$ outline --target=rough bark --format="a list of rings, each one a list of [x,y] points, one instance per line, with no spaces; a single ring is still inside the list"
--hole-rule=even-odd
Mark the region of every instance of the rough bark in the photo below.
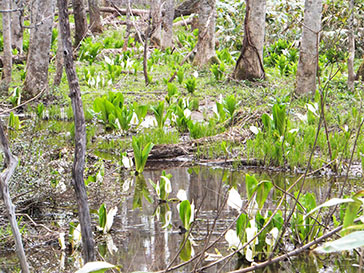
[[[87,32],[87,19],[85,6],[83,0],[72,0],[75,24],[75,30],[74,43],[75,47],[78,47],[79,43],[82,41],[85,36]]]
[[[233,73],[233,77],[238,80],[250,80],[265,79],[265,73],[263,65],[263,52],[265,28],[265,20],[266,0],[246,0],[246,13],[244,23],[244,36],[242,48]]]
[[[61,30],[60,21],[58,21],[58,29],[59,31],[57,43],[56,62],[56,72],[54,78],[53,84],[54,86],[58,86],[60,85],[63,73],[64,62],[63,59],[63,50],[64,52],[63,43],[61,37]]]
[[[11,14],[10,12],[6,12],[2,14],[3,30],[4,55],[3,56],[3,78],[1,82],[1,94],[4,95],[8,95],[8,90],[11,82],[12,76],[12,54],[11,43],[12,45],[11,38]],[[11,4],[10,0],[4,0],[1,6],[3,10],[10,10],[11,8]]]
[[[19,259],[22,272],[26,273],[30,273],[27,261],[23,247],[21,236],[17,223],[15,212],[15,208],[11,200],[10,194],[8,188],[8,183],[11,177],[14,172],[18,162],[17,157],[13,156],[10,150],[9,145],[4,129],[2,122],[0,120],[0,140],[5,156],[5,165],[6,169],[1,173],[0,178],[0,185],[1,195],[3,199],[6,210],[6,216],[8,217],[11,227],[12,232],[15,240],[16,252]]]
[[[176,7],[174,17],[175,18],[182,16],[186,16],[196,12],[198,9],[199,4],[200,0],[186,0],[181,3]]]
[[[167,0],[165,6],[165,10],[163,18],[163,25],[162,32],[161,47],[165,49],[165,48],[172,47],[173,45],[173,28],[174,8],[174,0]]]
[[[86,142],[86,134],[85,121],[82,103],[80,88],[73,61],[73,56],[72,45],[70,35],[70,30],[68,13],[66,4],[64,0],[57,0],[59,11],[59,17],[61,30],[61,34],[64,50],[64,60],[65,68],[69,85],[71,102],[74,115],[75,131],[75,157],[72,169],[72,181],[76,196],[81,229],[83,248],[83,255],[86,263],[95,259],[94,248],[94,242],[91,227],[91,220],[87,198],[87,194],[83,176],[85,162]]]
[[[203,67],[213,63],[217,61],[215,50],[215,32],[216,10],[216,0],[201,0],[199,6],[199,11],[198,16],[199,20],[198,27],[199,28],[198,41],[196,47],[197,49],[193,64],[199,67]]]
[[[301,41],[299,59],[297,68],[296,81],[296,86],[295,93],[298,95],[313,93],[314,94],[316,90],[316,85],[318,50],[319,37],[321,25],[322,0],[305,0],[304,20],[303,27],[302,37]]]
[[[27,99],[36,95],[43,90],[48,88],[48,72],[49,56],[51,44],[52,30],[55,3],[54,0],[39,0],[33,2],[32,13],[33,20],[32,21],[32,27],[30,33],[29,49],[28,53],[26,71],[26,77],[23,89],[23,96]]]
[[[18,11],[13,11],[11,15],[11,21],[12,41],[12,48],[17,49],[20,55],[23,51],[23,31],[24,13],[23,9],[24,7],[24,3],[22,0],[18,0],[16,1],[12,1],[12,7],[11,5],[12,10],[16,10]]]
[[[161,0],[152,0],[151,3],[151,13],[152,23],[150,41],[152,46],[160,47],[161,45],[161,25],[162,21],[161,12]]]
[[[350,16],[348,22],[349,31],[348,36],[348,50],[349,54],[347,66],[348,66],[348,80],[347,82],[349,91],[353,92],[354,90],[354,83],[355,77],[354,66],[355,48],[355,44],[354,23],[354,0],[350,0],[349,4]]]
[[[102,33],[101,14],[99,6],[99,0],[88,0],[89,7],[90,21],[90,29],[92,33]]]

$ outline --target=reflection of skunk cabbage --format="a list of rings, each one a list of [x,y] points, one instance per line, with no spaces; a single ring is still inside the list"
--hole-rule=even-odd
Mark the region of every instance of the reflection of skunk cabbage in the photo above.
[[[167,172],[163,171],[159,181],[155,184],[150,178],[149,181],[151,185],[152,185],[156,192],[158,196],[159,200],[167,201],[169,195],[172,191],[171,183],[170,178],[171,180],[172,176],[171,174],[167,174],[165,173]]]
[[[142,138],[140,137],[138,138],[133,136],[132,141],[132,145],[134,154],[135,164],[137,174],[138,174],[142,173],[146,164],[148,157],[148,156],[154,145],[154,144],[150,142],[145,145],[145,147],[142,147]]]

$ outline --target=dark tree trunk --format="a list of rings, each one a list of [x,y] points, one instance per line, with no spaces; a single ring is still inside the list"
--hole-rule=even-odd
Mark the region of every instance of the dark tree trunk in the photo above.
[[[18,162],[17,158],[11,154],[8,141],[4,131],[2,122],[0,120],[0,140],[5,156],[5,163],[6,169],[1,173],[0,178],[0,193],[3,199],[6,210],[6,213],[10,223],[13,235],[15,240],[16,252],[19,259],[21,268],[23,273],[30,273],[29,269],[24,251],[22,242],[21,235],[18,228],[14,205],[12,203],[10,195],[8,188],[8,183],[11,177],[14,172]]]
[[[72,1],[73,7],[74,16],[75,24],[75,38],[74,43],[75,47],[78,47],[79,43],[82,41],[85,36],[87,32],[87,19],[85,6],[83,0],[74,0]]]
[[[92,33],[101,33],[102,31],[101,18],[101,14],[98,0],[88,0],[89,7],[90,21],[90,29]]]
[[[94,247],[94,242],[91,227],[91,220],[87,198],[87,194],[83,176],[85,162],[86,140],[85,119],[82,104],[80,88],[74,66],[73,60],[72,47],[67,6],[64,0],[57,0],[59,11],[59,15],[61,34],[64,50],[64,63],[70,90],[70,95],[74,115],[75,131],[75,157],[72,172],[72,180],[76,195],[81,229],[83,248],[83,255],[86,263],[95,260]]]
[[[244,23],[244,38],[241,53],[238,59],[234,70],[233,77],[238,80],[250,80],[265,79],[265,73],[263,65],[263,48],[264,44],[265,22],[265,0],[246,0],[246,13]]]

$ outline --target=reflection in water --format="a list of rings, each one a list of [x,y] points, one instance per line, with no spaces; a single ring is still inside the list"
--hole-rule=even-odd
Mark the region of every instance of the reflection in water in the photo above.
[[[121,184],[118,189],[114,182],[112,192],[118,196],[118,214],[115,219],[111,235],[98,238],[98,251],[100,256],[110,263],[122,266],[122,272],[145,271],[156,271],[165,269],[175,256],[184,236],[178,232],[181,224],[178,211],[175,203],[164,204],[159,208],[161,217],[158,222],[155,212],[158,205],[156,200],[149,203],[155,195],[154,190],[148,182],[149,178],[155,182],[159,180],[162,170],[150,170],[144,172],[144,176],[137,177],[126,195]],[[213,228],[211,242],[219,236],[235,219],[237,213],[225,205],[226,192],[231,185],[235,185],[244,198],[245,194],[245,172],[232,172],[218,168],[197,167],[191,168],[170,168],[165,171],[172,174],[172,192],[169,197],[175,197],[179,189],[186,190],[188,199],[195,204],[196,208],[200,207],[192,234],[197,245],[193,247],[196,253],[203,248],[207,233]],[[357,268],[353,264],[358,263],[352,256],[338,255],[317,256],[309,255],[301,255],[283,263],[270,266],[258,272],[324,272],[328,271],[339,272],[356,272]],[[64,256],[57,246],[42,246],[38,248],[34,248],[27,253],[34,272],[59,272],[63,266],[65,272],[73,272],[75,268],[75,257]],[[318,202],[334,196],[340,181],[308,178],[305,185],[305,191],[315,192]],[[288,175],[263,173],[256,175],[259,181],[265,179],[270,180],[283,189],[288,188],[298,177]],[[0,272],[9,272],[9,270],[16,270],[16,259],[14,255],[0,258]],[[237,259],[233,258],[224,268],[217,267],[208,269],[204,272],[224,272],[236,269]],[[172,226],[169,230],[161,228],[166,222],[162,217],[170,208],[172,215]],[[214,253],[215,246],[223,255],[228,253],[227,245],[223,239],[207,252]],[[277,190],[270,195],[270,200],[266,206],[272,205],[281,195]],[[98,189],[99,198],[106,201],[114,199],[103,193],[103,189]],[[191,272],[193,268],[192,265],[180,269],[174,272]],[[182,261],[178,258],[174,265]],[[213,229],[214,220],[218,217]],[[109,208],[116,204],[109,204]],[[200,266],[205,262],[201,261]]]

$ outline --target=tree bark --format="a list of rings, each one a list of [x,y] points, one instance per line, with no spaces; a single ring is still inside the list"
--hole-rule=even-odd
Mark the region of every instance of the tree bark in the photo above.
[[[11,46],[12,42],[11,37],[11,14],[10,12],[6,12],[2,14],[3,28],[3,41],[4,45],[3,68],[3,78],[1,82],[1,94],[4,95],[8,95],[8,89],[9,89],[12,77],[12,51]],[[1,5],[4,11],[5,10],[10,10],[11,8],[11,4],[10,0],[3,0],[3,4]]]
[[[130,0],[127,0],[126,3],[127,6],[126,11],[126,33],[124,38],[123,51],[126,51],[127,49],[130,34],[131,26],[131,22],[130,18],[131,14],[131,9]]]
[[[58,29],[59,31],[57,43],[56,62],[56,72],[54,78],[53,85],[55,86],[59,86],[61,82],[63,73],[64,62],[63,59],[63,50],[64,52],[63,43],[61,37],[61,31],[60,20],[58,23]]]
[[[13,11],[11,17],[12,17],[11,21],[12,39],[12,48],[17,49],[20,55],[23,51],[23,30],[24,14],[23,7],[24,9],[24,4],[22,0],[17,0],[19,1],[12,1],[12,10],[16,10],[18,11]]]
[[[54,8],[55,4],[54,0],[39,0],[33,2],[32,13],[33,20],[32,21],[32,27],[30,33],[29,49],[28,53],[26,69],[26,76],[23,89],[23,96],[27,99],[33,97],[43,90],[48,88],[48,69],[50,49],[51,45],[52,29],[54,13]]]
[[[298,95],[306,94],[310,93],[314,94],[316,90],[316,81],[318,61],[318,49],[319,37],[321,25],[322,0],[305,0],[304,20],[303,27],[299,58],[297,69],[296,80],[296,86],[295,93]]]
[[[16,252],[19,259],[22,272],[29,273],[29,269],[23,246],[20,232],[18,226],[15,213],[15,208],[12,203],[8,188],[8,183],[10,179],[13,174],[18,163],[17,158],[11,154],[8,141],[6,136],[2,122],[0,120],[0,140],[5,156],[5,162],[6,170],[1,173],[0,178],[0,185],[1,195],[3,199],[6,210],[6,213],[10,223],[12,232],[15,240]]]
[[[101,15],[99,4],[99,0],[88,0],[89,7],[90,21],[90,29],[92,33],[100,33],[102,32]]]
[[[348,50],[349,54],[347,66],[348,66],[348,80],[347,82],[349,91],[354,92],[354,85],[355,75],[354,68],[355,48],[355,44],[354,23],[354,0],[350,0],[349,5],[350,14],[348,22],[349,31],[348,36]]]
[[[160,47],[161,45],[161,25],[162,21],[161,14],[161,0],[152,0],[151,3],[151,12],[152,24],[151,31],[150,42],[152,46]]]
[[[75,38],[74,43],[75,47],[78,47],[80,43],[86,35],[87,31],[87,20],[86,11],[84,3],[84,0],[72,0],[74,16],[75,24]]]
[[[76,196],[81,229],[83,248],[83,254],[85,262],[86,263],[95,259],[94,248],[94,242],[91,227],[91,220],[87,198],[87,194],[83,176],[85,162],[86,142],[86,134],[85,121],[82,103],[80,88],[73,61],[73,56],[72,45],[70,35],[70,30],[67,6],[64,0],[57,0],[59,11],[59,15],[61,34],[64,50],[64,61],[70,92],[69,97],[70,95],[74,115],[75,131],[75,157],[72,169],[72,181]]]
[[[161,46],[163,49],[174,46],[173,45],[173,28],[174,8],[174,0],[167,0],[166,3],[165,8],[165,12],[163,18],[163,24],[162,33]]]
[[[199,32],[198,37],[198,41],[196,46],[197,50],[194,58],[193,65],[200,67],[200,68],[211,64],[217,61],[215,50],[215,32],[216,10],[216,0],[201,0],[199,5],[198,24]]]
[[[244,36],[242,48],[233,73],[233,77],[238,80],[250,80],[265,79],[265,73],[263,65],[263,52],[265,29],[265,20],[266,0],[246,0],[246,13],[244,23]]]

